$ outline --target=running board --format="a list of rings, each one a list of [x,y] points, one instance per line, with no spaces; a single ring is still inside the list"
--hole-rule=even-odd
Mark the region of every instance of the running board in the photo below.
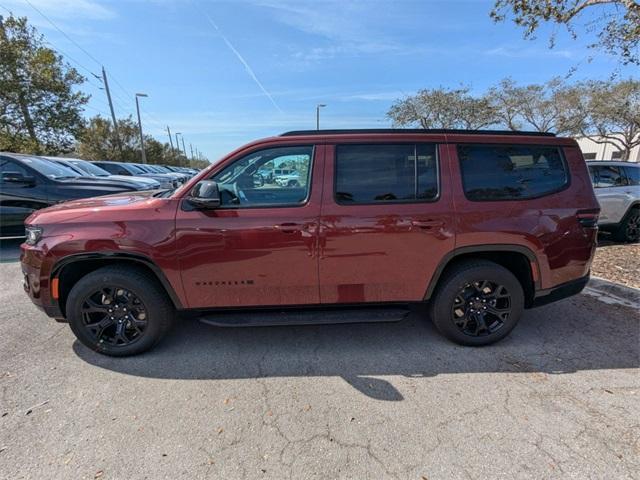
[[[409,309],[396,307],[370,308],[335,309],[284,310],[242,311],[221,311],[197,317],[200,322],[216,326],[234,327],[306,325],[354,323],[383,322],[397,322],[403,320],[409,313]]]

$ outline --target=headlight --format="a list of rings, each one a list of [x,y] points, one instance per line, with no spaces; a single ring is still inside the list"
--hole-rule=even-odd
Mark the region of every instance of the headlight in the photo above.
[[[42,227],[30,226],[26,226],[25,229],[26,234],[26,238],[25,243],[29,245],[34,245],[41,239],[43,231]]]

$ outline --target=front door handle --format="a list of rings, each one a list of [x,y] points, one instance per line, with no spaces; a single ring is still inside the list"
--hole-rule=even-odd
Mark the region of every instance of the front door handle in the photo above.
[[[444,222],[443,221],[431,220],[422,221],[416,220],[412,220],[411,224],[414,226],[424,230],[429,230],[438,228],[442,228],[444,226]]]
[[[277,227],[275,228],[284,233],[294,233],[300,231],[301,229],[300,225],[294,222],[286,222],[275,226]]]

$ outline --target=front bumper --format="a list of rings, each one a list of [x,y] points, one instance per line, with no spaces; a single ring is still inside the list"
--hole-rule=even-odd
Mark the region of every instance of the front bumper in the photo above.
[[[590,273],[585,276],[559,285],[549,289],[541,290],[537,291],[531,307],[538,307],[561,300],[580,293],[586,286],[590,278]]]
[[[22,281],[24,290],[35,306],[41,310],[48,316],[62,321],[64,317],[57,301],[51,298],[50,285],[50,280],[48,275],[42,273],[47,270],[48,261],[43,252],[36,248],[22,243],[20,260],[23,277]]]

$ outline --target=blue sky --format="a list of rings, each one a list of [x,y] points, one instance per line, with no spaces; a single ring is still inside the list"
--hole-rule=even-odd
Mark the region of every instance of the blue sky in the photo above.
[[[550,51],[545,28],[536,41],[524,40],[512,23],[494,24],[488,15],[493,2],[481,0],[315,1],[240,0],[228,1],[164,0],[0,0],[3,15],[7,8],[19,15],[26,15],[53,46],[65,54],[68,61],[90,80],[82,88],[92,96],[85,115],[108,114],[108,104],[99,82],[86,71],[98,73],[103,63],[110,77],[118,117],[136,113],[133,92],[146,92],[150,97],[142,100],[144,130],[162,141],[168,141],[165,127],[184,133],[185,141],[200,149],[212,161],[247,141],[293,129],[315,129],[315,104],[327,103],[321,114],[321,128],[381,128],[391,126],[385,114],[393,100],[423,88],[468,85],[478,93],[507,76],[524,83],[542,82],[577,67],[572,79],[606,79],[617,66],[615,60],[585,47],[593,39],[583,35],[576,41],[559,28],[557,46]],[[637,68],[621,68],[622,76],[638,75]],[[30,5],[35,7],[64,32],[65,36]]]

